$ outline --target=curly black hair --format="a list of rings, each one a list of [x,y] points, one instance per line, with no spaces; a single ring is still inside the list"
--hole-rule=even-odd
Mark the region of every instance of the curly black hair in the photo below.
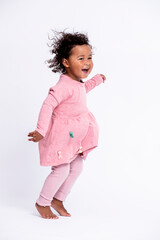
[[[51,54],[55,54],[54,55],[53,59],[46,60],[49,65],[48,67],[51,68],[54,73],[58,73],[57,72],[61,73],[65,73],[66,71],[64,65],[62,64],[62,60],[63,58],[68,59],[68,58],[70,55],[72,48],[77,45],[85,45],[83,44],[89,45],[92,50],[92,47],[89,42],[89,40],[87,34],[79,33],[78,32],[72,33],[67,33],[64,31],[60,32],[53,30],[52,30],[54,33],[54,37],[48,39],[52,41],[52,44],[48,47],[51,47]]]

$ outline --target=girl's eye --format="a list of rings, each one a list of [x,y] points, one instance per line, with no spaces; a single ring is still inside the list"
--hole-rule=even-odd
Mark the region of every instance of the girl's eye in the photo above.
[[[77,59],[80,60],[84,60],[84,58],[80,57],[82,58]],[[92,59],[92,57],[88,57],[88,59]]]

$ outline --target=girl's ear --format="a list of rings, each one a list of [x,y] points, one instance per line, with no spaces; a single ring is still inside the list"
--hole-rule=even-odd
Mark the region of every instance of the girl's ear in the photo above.
[[[63,58],[62,61],[62,65],[63,63],[64,67],[68,68],[69,67],[69,63],[67,59]]]

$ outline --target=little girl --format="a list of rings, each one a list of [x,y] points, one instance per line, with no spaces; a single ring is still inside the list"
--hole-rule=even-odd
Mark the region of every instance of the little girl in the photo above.
[[[98,136],[99,132],[96,120],[92,113],[88,110],[86,102],[86,94],[95,87],[105,81],[106,79],[104,75],[100,74],[95,75],[92,79],[83,82],[82,79],[87,78],[93,68],[92,55],[92,47],[89,43],[87,35],[76,32],[77,33],[55,32],[55,36],[52,40],[51,51],[54,57],[48,61],[49,65],[53,72],[61,72],[60,78],[56,85],[49,89],[48,95],[44,101],[40,111],[36,130],[28,134],[29,138],[28,141],[39,142],[40,165],[45,166],[51,166],[51,172],[45,181],[39,197],[35,205],[39,213],[44,218],[55,219],[59,218],[52,212],[50,207],[54,208],[61,216],[71,216],[64,207],[63,203],[70,191],[74,183],[82,171],[83,163],[83,159],[86,159],[88,153],[98,145]]]

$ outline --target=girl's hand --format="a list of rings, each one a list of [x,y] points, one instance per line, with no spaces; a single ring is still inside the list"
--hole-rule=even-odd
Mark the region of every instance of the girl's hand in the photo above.
[[[35,130],[35,131],[29,133],[28,136],[29,137],[33,137],[27,140],[31,141],[36,142],[40,141],[43,137],[40,133]]]
[[[106,79],[106,77],[102,74],[100,74],[103,79],[103,84]]]

